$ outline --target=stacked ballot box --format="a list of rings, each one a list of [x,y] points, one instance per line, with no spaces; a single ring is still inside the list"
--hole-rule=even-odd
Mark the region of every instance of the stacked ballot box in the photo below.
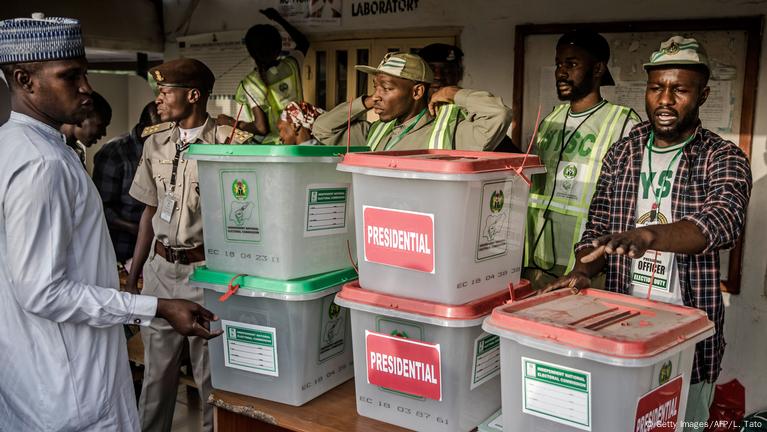
[[[359,273],[359,282],[345,284],[335,301],[351,311],[357,410],[362,415],[418,431],[471,431],[501,407],[500,378],[500,337],[482,331],[482,321],[498,306],[508,301],[513,291],[516,297],[531,293],[527,281],[520,280],[522,253],[530,175],[543,171],[538,158],[499,153],[429,150],[347,154],[337,169],[352,174]]]
[[[222,319],[213,326],[224,329],[223,336],[209,342],[212,385],[216,388],[293,405],[301,405],[351,378],[353,373],[349,311],[333,302],[334,296],[343,284],[357,278],[350,259],[350,244],[355,239],[350,174],[336,171],[335,166],[347,149],[341,147],[309,146],[229,145],[191,145],[188,157],[197,161],[206,259],[206,266],[197,268],[190,280],[192,285],[203,289],[205,306]],[[362,151],[368,148],[352,147],[349,151]]]

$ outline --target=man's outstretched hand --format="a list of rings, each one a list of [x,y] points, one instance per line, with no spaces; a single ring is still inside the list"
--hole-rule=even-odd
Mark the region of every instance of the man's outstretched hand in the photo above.
[[[156,316],[164,319],[180,334],[184,336],[198,336],[206,339],[210,339],[219,336],[223,332],[222,330],[210,331],[210,321],[215,321],[219,318],[208,310],[196,303],[187,300],[175,299],[158,299],[157,310]]]
[[[589,263],[594,261],[604,255],[624,255],[633,259],[637,259],[643,256],[650,247],[655,237],[654,233],[650,229],[644,228],[638,228],[619,233],[606,235],[594,240],[592,244],[594,248],[591,252],[581,258],[582,263]]]
[[[577,294],[580,289],[590,288],[591,280],[586,274],[579,271],[574,270],[567,275],[559,278],[545,286],[544,288],[539,291],[539,295],[542,294],[561,289],[569,288],[573,294]]]

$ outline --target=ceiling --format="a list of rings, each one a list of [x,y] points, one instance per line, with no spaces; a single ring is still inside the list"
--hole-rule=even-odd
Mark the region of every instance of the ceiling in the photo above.
[[[136,51],[95,48],[86,47],[86,57],[90,63],[120,62],[135,62],[138,52]],[[149,61],[162,61],[164,55],[160,52],[146,52]]]

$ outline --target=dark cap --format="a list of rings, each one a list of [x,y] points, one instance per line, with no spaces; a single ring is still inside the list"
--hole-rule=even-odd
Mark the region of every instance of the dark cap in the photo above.
[[[198,60],[190,58],[182,58],[169,61],[150,69],[148,74],[150,79],[155,82],[157,86],[196,88],[204,92],[210,92],[213,88],[215,77],[210,69],[202,62]]]
[[[565,45],[573,45],[581,48],[590,53],[597,61],[601,61],[605,63],[606,70],[602,78],[601,86],[611,86],[616,84],[607,66],[610,56],[610,48],[608,43],[604,37],[594,31],[583,29],[579,29],[570,31],[561,36],[557,44],[557,47]]]
[[[423,48],[417,53],[428,63],[434,62],[455,63],[460,63],[464,54],[458,47],[451,45],[440,43],[434,43]]]

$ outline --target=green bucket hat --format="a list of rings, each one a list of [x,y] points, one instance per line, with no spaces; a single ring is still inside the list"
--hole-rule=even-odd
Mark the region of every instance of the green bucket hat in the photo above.
[[[420,56],[405,52],[387,53],[377,68],[366,65],[356,65],[354,69],[369,74],[377,74],[381,73],[418,82],[430,84],[433,82],[433,73],[428,65]]]
[[[646,70],[657,67],[676,65],[701,65],[709,69],[708,57],[702,45],[695,38],[686,38],[677,35],[670,38],[666,41],[661,43],[660,49],[652,54],[649,62],[643,65]]]

